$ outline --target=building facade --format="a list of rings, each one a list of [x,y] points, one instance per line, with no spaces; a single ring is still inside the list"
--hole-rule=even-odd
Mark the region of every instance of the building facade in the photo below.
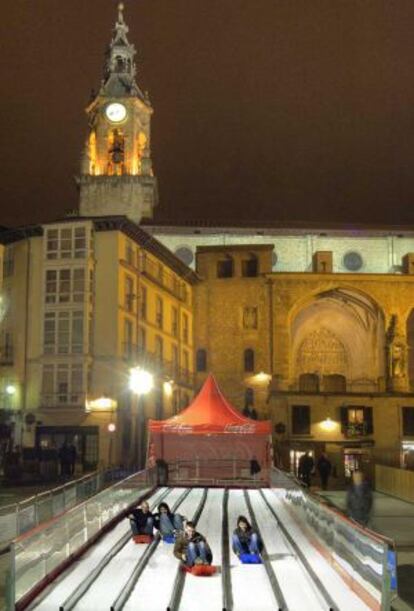
[[[64,441],[76,444],[79,461],[85,470],[107,463],[141,463],[145,454],[145,436],[140,429],[147,418],[162,418],[173,414],[190,400],[193,388],[192,294],[196,276],[154,239],[125,217],[102,217],[95,219],[71,218],[61,222],[1,233],[3,254],[1,347],[1,396],[7,412],[7,422],[14,427],[14,443],[41,449],[60,448]],[[140,403],[129,388],[130,367],[142,367],[154,377],[154,389]]]

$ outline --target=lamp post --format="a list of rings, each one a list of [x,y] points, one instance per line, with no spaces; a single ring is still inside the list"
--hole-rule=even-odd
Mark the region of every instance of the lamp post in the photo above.
[[[135,367],[130,370],[129,385],[130,389],[137,400],[135,417],[133,419],[134,424],[132,429],[135,431],[134,438],[134,457],[137,461],[138,467],[140,470],[143,466],[144,459],[143,452],[143,442],[144,434],[143,427],[145,420],[145,408],[144,397],[153,389],[154,383],[154,378],[151,373],[139,367]]]

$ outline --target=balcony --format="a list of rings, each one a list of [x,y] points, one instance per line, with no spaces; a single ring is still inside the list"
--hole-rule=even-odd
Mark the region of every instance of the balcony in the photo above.
[[[141,366],[157,376],[172,380],[178,385],[187,387],[193,390],[195,383],[195,375],[187,369],[183,369],[175,363],[166,360],[153,353],[147,351],[139,346],[131,344],[123,344],[123,358],[132,366]]]
[[[41,408],[50,409],[57,408],[55,409],[68,408],[80,408],[84,409],[85,407],[86,394],[82,392],[62,392],[60,393],[42,393],[40,403]]]
[[[368,426],[366,422],[359,422],[357,423],[348,423],[344,428],[343,432],[346,438],[356,438],[366,436],[368,433]]]
[[[185,284],[177,279],[174,275],[163,269],[160,271],[159,265],[149,259],[145,256],[141,256],[139,263],[139,267],[140,273],[170,293],[179,300],[185,303],[188,299],[188,292]]]

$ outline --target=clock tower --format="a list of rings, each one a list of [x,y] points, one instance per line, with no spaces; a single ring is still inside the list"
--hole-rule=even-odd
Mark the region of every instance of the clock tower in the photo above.
[[[107,51],[104,70],[104,75],[98,95],[94,96],[87,108],[89,130],[81,162],[81,174],[78,180],[80,192],[80,216],[125,215],[138,224],[143,217],[152,218],[154,208],[157,204],[157,181],[153,174],[150,147],[150,130],[152,109],[147,93],[143,93],[136,83],[135,48],[127,39],[128,28],[123,15],[124,6],[121,2],[118,7],[118,18],[115,25],[114,34]]]

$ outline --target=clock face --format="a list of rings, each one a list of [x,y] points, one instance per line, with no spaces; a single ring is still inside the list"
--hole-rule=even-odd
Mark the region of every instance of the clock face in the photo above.
[[[114,123],[118,123],[124,120],[127,114],[126,108],[123,104],[119,103],[111,103],[105,108],[105,113],[108,120]]]

